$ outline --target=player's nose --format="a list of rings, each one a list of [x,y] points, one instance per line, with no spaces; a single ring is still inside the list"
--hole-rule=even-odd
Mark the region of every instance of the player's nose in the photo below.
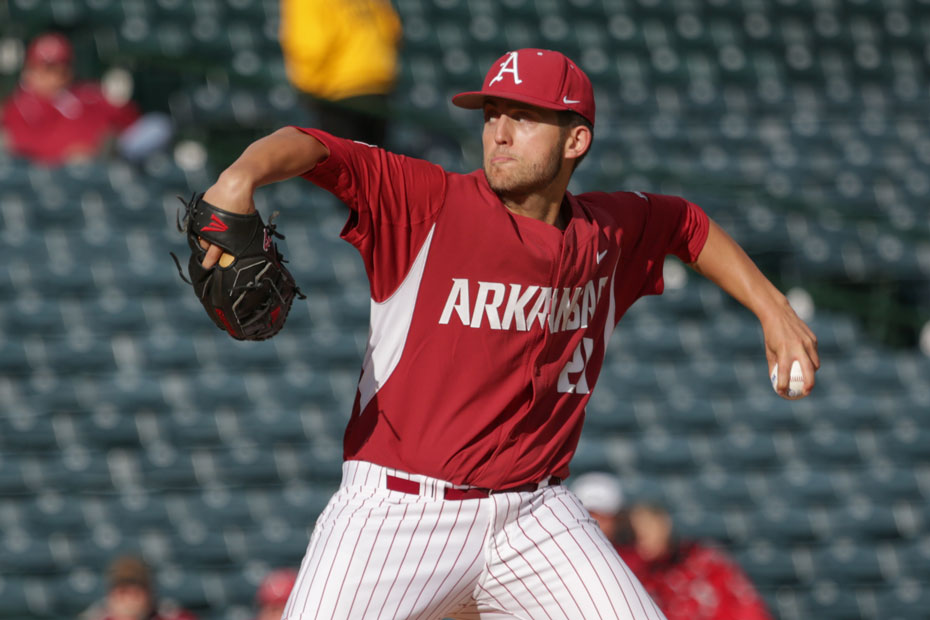
[[[497,119],[494,125],[494,139],[497,144],[509,144],[512,139],[512,126],[513,120],[505,114],[501,114]]]

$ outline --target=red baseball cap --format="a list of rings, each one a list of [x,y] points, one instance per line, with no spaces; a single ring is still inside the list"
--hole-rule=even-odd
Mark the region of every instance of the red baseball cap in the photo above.
[[[297,578],[297,571],[290,569],[278,569],[267,575],[261,584],[257,592],[256,597],[258,603],[263,606],[276,605],[282,605],[286,603]]]
[[[25,61],[27,65],[42,64],[65,64],[70,65],[73,59],[73,48],[67,38],[57,33],[48,33],[39,36],[32,41],[27,50]]]
[[[455,105],[469,109],[480,109],[486,97],[499,97],[554,110],[568,110],[576,112],[593,124],[595,120],[595,105],[592,85],[586,74],[570,59],[557,51],[527,48],[506,53],[492,65],[485,78],[482,90],[457,94],[451,99]]]

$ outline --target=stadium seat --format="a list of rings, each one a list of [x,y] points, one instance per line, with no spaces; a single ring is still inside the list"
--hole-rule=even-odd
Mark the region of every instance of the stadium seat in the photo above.
[[[744,548],[734,550],[734,558],[752,580],[756,583],[762,583],[781,586],[791,586],[799,583],[802,579],[797,570],[792,555],[781,550],[776,549],[770,544],[765,542],[751,544]]]
[[[0,582],[0,613],[5,617],[39,617],[49,611],[49,592],[44,580],[36,577],[24,577],[20,575],[4,575]]]
[[[882,584],[885,580],[885,573],[881,562],[874,547],[864,545],[861,541],[848,538],[838,538],[827,547],[814,549],[810,553],[815,575],[828,575],[842,587],[847,589],[857,584]]]
[[[829,511],[829,519],[832,535],[840,537],[849,537],[863,542],[900,539],[903,533],[899,527],[899,520],[897,512],[893,506],[872,503],[870,499],[858,498],[849,504],[837,507]]]
[[[749,537],[755,539],[764,538],[771,541],[777,548],[786,549],[791,548],[796,545],[805,545],[815,543],[822,539],[822,533],[817,531],[815,524],[815,517],[810,511],[800,510],[795,506],[788,504],[778,504],[771,507],[763,507],[759,510],[748,515],[746,521],[750,530]]]
[[[875,591],[876,608],[881,610],[882,617],[891,620],[907,620],[922,610],[930,608],[930,589],[925,581],[921,582],[911,579],[905,579],[894,585]]]
[[[645,473],[661,473],[693,471],[695,464],[695,459],[692,453],[692,446],[687,437],[656,434],[643,436],[639,438],[635,445],[636,455],[636,466]]]
[[[863,592],[870,592],[867,588],[853,588],[834,579],[830,576],[825,576],[813,584],[811,588],[802,594],[802,607],[804,611],[804,617],[842,618],[849,619],[869,617],[860,607],[858,593]]]
[[[61,568],[46,541],[30,537],[23,531],[19,537],[8,537],[0,547],[0,566],[10,573],[22,576],[29,575],[43,575],[57,572]]]

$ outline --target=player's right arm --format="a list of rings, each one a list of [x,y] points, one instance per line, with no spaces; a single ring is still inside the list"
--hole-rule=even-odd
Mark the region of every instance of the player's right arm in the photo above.
[[[293,127],[285,127],[250,144],[236,160],[220,174],[215,184],[206,191],[204,200],[225,210],[240,213],[249,213],[255,210],[253,198],[255,190],[262,186],[294,177],[309,171],[328,156],[329,152],[325,145],[316,138]],[[223,253],[221,247],[209,245],[202,265],[206,268],[212,267]]]

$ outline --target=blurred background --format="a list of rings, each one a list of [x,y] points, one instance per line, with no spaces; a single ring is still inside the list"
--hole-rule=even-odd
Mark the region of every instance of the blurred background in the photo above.
[[[398,79],[390,97],[386,146],[464,172],[480,166],[480,115],[451,106],[450,95],[478,87],[489,65],[506,50],[530,46],[561,50],[580,64],[595,84],[598,114],[593,151],[574,176],[570,191],[625,189],[680,194],[701,205],[738,240],[814,329],[823,363],[813,396],[793,403],[777,398],[769,383],[759,326],[751,314],[674,259],[666,263],[666,294],[638,302],[619,325],[591,405],[572,471],[606,470],[620,474],[627,495],[667,505],[681,534],[713,541],[739,562],[778,619],[929,618],[930,602],[930,1],[911,0],[395,0],[403,30]],[[310,299],[296,302],[284,331],[268,343],[237,343],[212,326],[167,254],[188,251],[174,225],[180,197],[205,189],[251,140],[285,124],[314,124],[315,116],[286,76],[279,38],[279,0],[0,0],[0,97],[15,91],[29,40],[48,29],[65,34],[74,46],[75,74],[131,90],[140,111],[166,114],[174,126],[171,144],[140,159],[106,156],[46,167],[4,151],[0,165],[0,618],[72,618],[106,594],[109,561],[128,551],[146,559],[161,593],[204,619],[252,618],[258,586],[271,569],[299,565],[314,521],[339,481],[342,440],[367,336],[368,289],[360,259],[339,237],[345,207],[302,179],[260,189],[256,203],[265,216],[278,209],[289,266]]]

